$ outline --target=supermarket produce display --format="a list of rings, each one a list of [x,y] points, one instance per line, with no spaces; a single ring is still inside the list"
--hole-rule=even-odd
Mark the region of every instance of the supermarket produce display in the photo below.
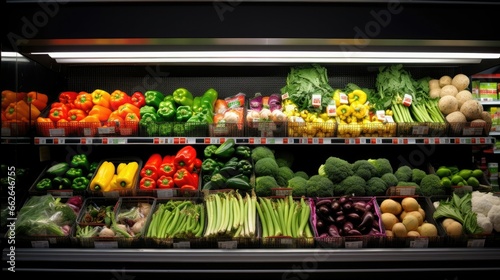
[[[472,278],[483,272],[498,273],[500,234],[498,215],[499,196],[493,163],[499,162],[494,153],[495,112],[481,98],[474,74],[498,72],[498,58],[468,59],[467,53],[497,53],[498,41],[483,26],[492,26],[496,3],[482,2],[483,6],[467,1],[399,1],[324,1],[320,2],[292,1],[231,3],[202,1],[123,2],[120,9],[109,3],[45,3],[6,1],[7,31],[2,46],[2,170],[1,178],[2,204],[2,272],[32,272],[55,277],[80,275],[117,278],[196,277],[226,279],[243,276],[306,279],[419,276],[434,279]],[[334,63],[324,59],[264,62],[257,58],[235,63],[211,62],[212,56],[191,62],[155,63],[131,59],[131,63],[73,62],[44,53],[55,51],[138,51],[230,50],[271,50],[332,51],[338,49],[364,52],[395,51],[393,62]],[[462,52],[461,62],[419,64],[414,57],[398,62],[399,51]],[[95,22],[76,26],[75,19],[88,17],[87,8],[95,8]],[[426,13],[430,28],[413,29],[414,22]],[[116,17],[137,18],[137,14],[148,14],[153,21],[129,20],[116,22]],[[475,21],[456,21],[457,16],[480,12]],[[195,17],[204,25],[191,29],[185,20]],[[22,54],[10,62],[3,54],[11,49]],[[33,34],[26,34],[32,19],[36,27]],[[443,8],[453,8],[454,13],[442,14]],[[48,21],[38,24],[46,13]]]

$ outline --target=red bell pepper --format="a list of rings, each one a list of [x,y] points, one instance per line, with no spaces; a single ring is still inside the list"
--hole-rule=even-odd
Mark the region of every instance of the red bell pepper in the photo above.
[[[191,173],[193,180],[193,184],[194,186],[198,186],[199,182],[199,174],[192,172],[194,173]]]
[[[141,178],[139,188],[142,189],[155,189],[156,187],[156,180],[153,179],[148,177]]]
[[[80,109],[70,109],[67,114],[67,120],[70,121],[79,121],[86,117],[87,115],[88,114],[84,111]]]
[[[168,188],[174,188],[175,186],[175,185],[174,181],[172,177],[169,177],[164,175],[160,177],[159,178],[156,183],[157,188],[163,189]]]
[[[195,191],[198,189],[194,186],[190,185],[185,185],[180,188],[181,189],[181,193],[185,191]]]
[[[148,159],[144,165],[140,172],[140,176],[143,177],[149,177],[154,179],[158,179],[158,172],[160,168],[163,159],[161,155],[158,153],[153,153]]]
[[[130,98],[130,103],[134,105],[139,108],[140,108],[146,105],[145,98],[144,94],[142,92],[138,91],[137,91],[133,93]]]
[[[60,102],[64,104],[68,104],[66,105],[71,107],[70,108],[74,106],[74,102],[76,99],[78,95],[78,93],[73,91],[66,91],[60,93],[58,98],[59,102]]]
[[[130,99],[130,97],[124,92],[120,90],[114,90],[110,95],[110,106],[112,110],[118,110],[118,108],[122,105],[126,103],[129,103]]]
[[[181,187],[185,185],[190,185],[194,186],[195,184],[194,179],[192,173],[184,168],[179,168],[175,173],[173,179],[176,186],[180,188]]]
[[[67,118],[67,108],[65,107],[54,107],[56,108],[52,108],[49,113],[49,117],[52,121],[57,122],[62,119],[66,120]]]
[[[176,171],[174,163],[174,156],[172,155],[166,155],[165,157],[164,155],[162,162],[158,171],[158,176],[162,176],[173,177]]]
[[[201,172],[202,160],[200,158],[196,158],[193,165],[193,168],[192,172],[195,173],[199,174]]]
[[[189,145],[187,145],[180,149],[175,156],[174,161],[175,168],[178,170],[179,169],[184,168],[190,172],[192,172],[194,166],[195,160],[197,157],[197,153],[193,146]]]

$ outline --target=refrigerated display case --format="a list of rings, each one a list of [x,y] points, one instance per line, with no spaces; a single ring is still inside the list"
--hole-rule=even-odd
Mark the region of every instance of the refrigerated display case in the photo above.
[[[28,64],[19,61],[9,62],[2,57],[2,72],[8,74],[9,79],[2,79],[2,86],[19,92],[33,90],[47,92],[54,101],[58,93],[66,90],[89,91],[99,88],[129,92],[151,89],[168,92],[187,85],[192,92],[202,92],[211,87],[218,88],[220,96],[227,97],[242,92],[252,96],[255,92],[276,93],[285,85],[287,74],[291,66],[317,62],[327,68],[332,86],[341,87],[350,82],[367,87],[373,87],[379,66],[401,62],[417,77],[462,74],[472,75],[499,66],[500,37],[488,27],[495,26],[499,4],[495,1],[272,1],[93,1],[42,2],[9,0],[3,6],[5,32],[2,41],[2,53],[13,51],[21,53]],[[17,272],[35,272],[47,275],[72,275],[76,272],[107,277],[195,276],[224,278],[249,275],[253,276],[310,279],[325,277],[349,279],[365,276],[374,277],[416,275],[438,279],[472,277],[484,271],[498,273],[499,247],[485,247],[483,240],[473,240],[465,246],[444,246],[436,248],[419,248],[418,244],[411,248],[291,248],[286,241],[275,248],[131,248],[115,248],[108,243],[94,248],[53,248],[48,241],[35,243],[31,248],[11,248],[7,238],[3,244],[3,272],[14,267]],[[488,135],[442,137],[428,136],[327,138],[291,137],[234,137],[239,144],[266,145],[285,150],[300,148],[304,153],[296,156],[302,168],[311,172],[323,161],[325,153],[353,159],[385,156],[396,164],[407,162],[420,167],[445,161],[468,165],[477,150],[492,148],[496,139]],[[176,150],[180,145],[191,144],[200,149],[208,143],[220,143],[225,137],[129,137],[120,135],[69,137],[59,135],[39,136],[32,126],[27,134],[13,136],[2,133],[2,152],[10,166],[29,166],[34,177],[16,184],[16,206],[24,201],[29,188],[46,163],[83,151],[112,158],[124,155],[144,157],[144,153]],[[119,58],[94,56],[83,61],[71,54],[67,57],[57,57],[50,52],[91,52],[144,52],[157,57],[138,57],[136,53]],[[406,57],[400,52],[435,53],[434,62],[416,61],[418,53]],[[189,52],[182,58],[168,56],[174,52]],[[392,53],[392,58],[377,57],[379,51]],[[466,57],[469,53],[485,54],[488,58]],[[460,53],[455,59],[444,57],[446,53]],[[267,51],[242,56],[241,51]],[[335,58],[324,52],[340,52]],[[213,51],[203,55],[197,55],[197,51]]]

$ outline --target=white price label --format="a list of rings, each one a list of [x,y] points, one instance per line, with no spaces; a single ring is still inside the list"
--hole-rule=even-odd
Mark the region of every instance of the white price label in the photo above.
[[[363,241],[346,241],[345,244],[345,248],[355,249],[358,248],[363,248]]]
[[[11,136],[11,129],[6,127],[2,127],[1,130],[1,136],[6,137]]]
[[[485,239],[469,239],[467,243],[467,247],[474,248],[483,248],[485,244]]]
[[[57,128],[53,129],[49,129],[49,135],[55,137],[61,137],[65,135],[65,131],[64,128]]]
[[[218,242],[218,248],[221,249],[236,249],[237,247],[237,241],[220,241],[222,242]]]
[[[31,244],[33,248],[49,248],[49,242],[47,241],[31,241]]]
[[[173,243],[173,248],[180,249],[189,249],[190,247],[190,242],[188,241],[180,241],[182,242],[177,242]]]
[[[177,190],[173,189],[159,189],[157,190],[156,190],[158,199],[159,198],[168,198],[172,197],[177,196]]]
[[[116,241],[110,241],[104,242],[98,241],[94,241],[94,247],[97,248],[105,248],[103,249],[110,248],[118,248],[118,242]]]
[[[98,129],[98,133],[102,135],[103,134],[114,134],[115,132],[115,127],[113,126],[109,126],[111,127],[99,127]]]
[[[417,238],[409,242],[411,243],[409,244],[411,248],[427,248],[428,246],[428,239],[426,238]]]
[[[108,192],[103,192],[103,196],[105,197],[112,198],[119,198],[120,194],[119,196],[119,191],[106,191]]]
[[[346,93],[341,92],[340,94],[339,92],[339,96],[340,104],[349,104],[349,102],[348,97]]]

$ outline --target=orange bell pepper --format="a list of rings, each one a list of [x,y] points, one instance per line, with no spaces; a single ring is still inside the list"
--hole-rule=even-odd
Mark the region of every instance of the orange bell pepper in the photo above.
[[[2,93],[2,98],[1,103],[2,109],[6,109],[10,104],[17,101],[16,97],[17,93],[10,90],[3,90]]]
[[[80,109],[70,109],[69,111],[68,109],[67,120],[70,121],[79,121],[86,117],[87,115],[88,114],[84,111]]]
[[[91,93],[92,97],[92,101],[94,105],[99,105],[107,108],[110,109],[110,93],[109,93],[106,91],[100,89],[96,89]]]
[[[49,95],[34,91],[30,91],[32,92],[27,93],[27,99],[28,103],[29,103],[34,100],[38,100],[43,102],[44,103],[48,103],[48,96]]]
[[[107,125],[111,127],[112,126],[117,128],[121,127],[124,123],[124,119],[118,114],[118,111],[113,111],[110,115],[107,121]]]
[[[30,120],[34,120],[39,117],[41,113],[39,109],[33,104],[29,104],[30,108],[29,112],[30,114],[29,120],[30,118]]]
[[[84,134],[87,135],[94,136],[97,132],[97,128],[101,127],[101,122],[97,116],[95,115],[87,115],[85,118],[79,121],[79,127],[84,129]]]
[[[51,108],[49,112],[49,117],[52,121],[57,122],[62,119],[67,119],[67,115],[68,111],[66,107],[53,107],[55,108]]]
[[[126,103],[118,107],[119,116],[120,115],[123,119],[127,119],[126,118],[129,113],[133,113],[138,116],[140,116],[140,108],[130,103]]]
[[[50,129],[55,129],[55,124],[50,118],[46,117],[38,117],[36,120],[36,126],[37,134],[43,136],[49,136],[50,134]]]
[[[6,118],[10,120],[20,120],[24,118],[24,119],[28,120],[30,116],[29,108],[27,103],[23,100],[19,101],[10,103],[6,110]]]
[[[85,92],[81,91],[83,92],[80,92],[74,101],[75,108],[80,109],[88,113],[92,108],[94,105],[92,99],[92,95],[89,93]]]
[[[107,121],[109,117],[112,112],[110,108],[100,105],[94,105],[90,111],[89,111],[88,115],[94,115],[102,122],[103,122]]]

